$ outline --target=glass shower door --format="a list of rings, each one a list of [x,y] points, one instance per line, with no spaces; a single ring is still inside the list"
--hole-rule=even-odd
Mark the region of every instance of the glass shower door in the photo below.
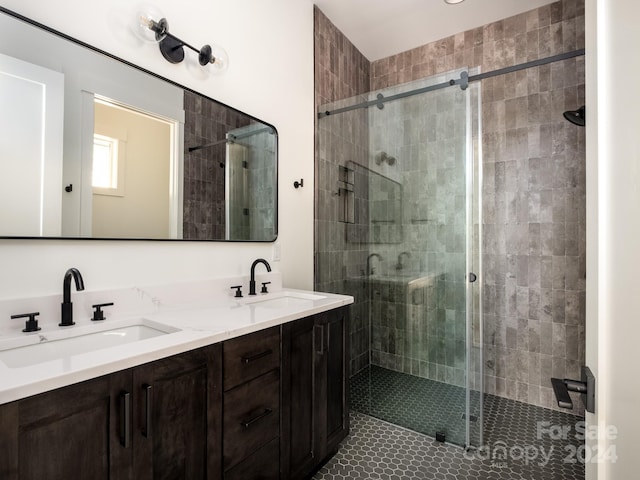
[[[474,168],[473,130],[479,126],[472,116],[471,90],[454,86],[399,98],[373,106],[322,117],[320,121],[320,159],[338,164],[337,211],[344,212],[345,249],[353,260],[345,267],[345,292],[356,296],[355,321],[351,331],[352,356],[352,406],[355,410],[410,429],[460,445],[479,444],[482,375],[478,373],[478,354],[472,354],[473,336],[473,299],[475,284],[469,282],[473,259],[479,257],[474,246],[477,241],[477,196],[478,170]],[[460,71],[369,94],[368,101],[384,98],[458,78]],[[322,108],[329,111],[358,103],[360,98]]]

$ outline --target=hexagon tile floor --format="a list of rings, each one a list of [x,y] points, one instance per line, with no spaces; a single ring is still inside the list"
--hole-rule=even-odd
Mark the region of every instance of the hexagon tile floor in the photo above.
[[[319,480],[363,479],[375,480],[552,480],[584,480],[584,465],[580,460],[580,453],[584,454],[584,443],[576,434],[576,427],[582,419],[576,416],[542,408],[490,395],[485,395],[485,438],[482,448],[467,451],[458,446],[436,442],[433,438],[353,410],[351,417],[351,432],[336,454],[313,478]],[[416,400],[410,397],[421,389],[413,388],[412,393],[404,391],[408,404],[415,404]],[[460,406],[459,402],[450,402],[453,397],[448,395],[449,403],[457,413]],[[405,406],[401,417],[406,421],[409,417],[409,412]],[[441,406],[432,406],[429,411],[438,412]],[[416,416],[427,415],[427,411],[423,409]],[[396,404],[393,408],[397,411],[404,408]],[[388,371],[382,373],[388,377]],[[450,416],[456,418],[459,414]]]
[[[351,378],[351,405],[352,409],[409,429],[434,437],[437,431],[445,431],[447,442],[459,445],[465,445],[465,422],[463,416],[465,412],[466,392],[464,388],[386,369],[373,365],[362,370]],[[472,392],[470,414],[477,419],[479,412],[479,392]],[[472,444],[479,444],[479,434],[476,422],[471,422],[471,432]]]

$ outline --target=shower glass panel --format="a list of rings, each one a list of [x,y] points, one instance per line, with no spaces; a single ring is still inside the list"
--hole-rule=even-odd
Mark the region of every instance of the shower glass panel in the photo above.
[[[457,85],[406,96],[398,95],[460,78],[460,70],[322,106],[319,121],[319,178],[328,178],[327,192],[319,191],[319,208],[336,208],[340,226],[324,224],[319,210],[318,242],[347,251],[341,286],[334,284],[334,290],[354,295],[356,300],[351,324],[351,403],[354,410],[433,436],[443,434],[447,442],[463,445],[481,445],[482,377],[481,322],[478,281],[471,283],[470,271],[480,278],[479,251],[480,220],[478,195],[481,178],[478,145],[478,89],[472,84],[464,90]],[[346,111],[337,110],[394,96],[400,98]],[[322,237],[336,235],[335,239]]]

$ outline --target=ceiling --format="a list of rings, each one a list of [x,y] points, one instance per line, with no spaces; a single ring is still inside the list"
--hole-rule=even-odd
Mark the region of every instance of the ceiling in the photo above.
[[[312,0],[320,9],[370,61],[376,60],[426,44],[439,39],[552,3],[555,0],[467,0],[458,4],[450,5],[441,0]]]

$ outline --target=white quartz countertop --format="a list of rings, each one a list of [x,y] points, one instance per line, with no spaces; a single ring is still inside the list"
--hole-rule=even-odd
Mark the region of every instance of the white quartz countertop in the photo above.
[[[165,286],[153,289],[134,288],[110,292],[73,293],[79,299],[74,301],[74,319],[78,318],[75,326],[59,327],[56,322],[43,318],[48,313],[53,318],[57,298],[43,300],[40,306],[22,300],[8,307],[6,302],[0,302],[0,315],[41,310],[41,331],[23,334],[21,320],[15,320],[10,331],[0,331],[0,404],[5,403],[198,348],[354,303],[352,296],[281,288],[278,275],[263,275],[262,282],[267,277],[272,283],[270,293],[236,299],[229,290],[229,285],[244,284],[245,279],[225,279],[184,286]],[[125,328],[131,325],[141,325],[168,333],[128,343],[82,351],[89,338],[80,336],[101,331]],[[1,353],[33,343],[32,351],[73,336],[74,342],[59,343],[70,350],[60,358],[46,359],[30,365],[14,364],[6,357],[3,362]],[[105,307],[106,321],[90,322],[91,303],[103,303],[114,300],[114,307]],[[73,350],[71,343],[79,344],[80,353]]]

